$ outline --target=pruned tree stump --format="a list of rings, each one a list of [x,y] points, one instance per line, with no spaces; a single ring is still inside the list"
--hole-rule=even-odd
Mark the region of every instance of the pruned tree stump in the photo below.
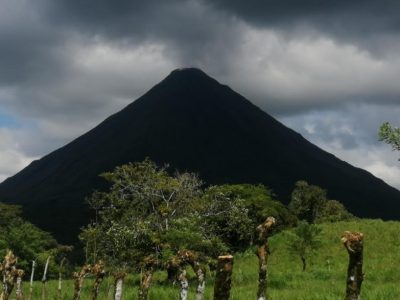
[[[349,257],[349,263],[347,272],[346,293],[345,300],[359,300],[360,298],[361,287],[364,277],[362,269],[363,265],[363,234],[358,232],[353,232],[345,231],[342,235],[341,239],[348,253]]]
[[[276,221],[274,217],[268,217],[265,222],[261,224],[257,227],[258,237],[257,243],[258,245],[257,254],[259,261],[259,275],[257,295],[257,300],[265,300],[266,298],[267,283],[268,277],[268,271],[267,267],[268,259],[269,254],[270,254],[268,242],[268,238],[270,234],[272,229],[275,225]]]
[[[75,279],[74,286],[74,291],[73,300],[79,300],[81,296],[81,291],[83,286],[84,280],[91,272],[91,265],[84,265],[79,272],[74,272],[73,275],[74,281]]]
[[[231,283],[232,279],[233,261],[233,255],[227,255],[225,256],[219,256],[218,259],[214,289],[214,300],[228,300],[230,296]]]
[[[115,282],[114,280],[114,284],[115,290],[114,296],[114,300],[120,300],[122,299],[123,283],[126,276],[126,273],[124,272],[119,272],[114,275]]]
[[[157,264],[157,260],[151,255],[146,257],[143,260],[143,264],[141,277],[140,282],[138,299],[141,300],[147,300],[148,296],[148,292],[151,284],[154,271],[155,267]]]
[[[105,264],[101,260],[93,266],[91,272],[93,274],[96,276],[95,279],[92,289],[91,293],[90,300],[97,300],[100,286],[103,281],[105,274],[106,274],[105,269]]]

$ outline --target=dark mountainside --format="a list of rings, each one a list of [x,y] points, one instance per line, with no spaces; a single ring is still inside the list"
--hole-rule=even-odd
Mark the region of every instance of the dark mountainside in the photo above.
[[[271,188],[283,201],[287,201],[295,182],[303,179],[327,189],[329,198],[340,200],[356,216],[390,219],[400,219],[400,192],[364,170],[356,168],[317,147],[292,130],[287,128],[228,87],[220,84],[198,69],[174,70],[170,75],[137,100],[96,127],[67,145],[34,162],[17,174],[0,184],[0,202],[23,204],[26,218],[44,229],[53,232],[60,242],[74,242],[80,227],[89,221],[88,207],[84,199],[95,189],[104,188],[104,181],[97,175],[125,163],[142,160],[148,157],[160,164],[167,163],[178,170],[197,172],[207,184],[234,183],[262,183]]]

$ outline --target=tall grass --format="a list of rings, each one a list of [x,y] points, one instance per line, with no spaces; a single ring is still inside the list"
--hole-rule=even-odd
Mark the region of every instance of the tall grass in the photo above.
[[[363,232],[365,236],[364,249],[364,267],[365,277],[362,288],[362,300],[395,300],[400,299],[400,222],[385,222],[378,220],[356,220],[356,221],[327,224],[320,225],[322,229],[321,237],[323,242],[322,247],[309,263],[308,271],[302,272],[300,259],[289,255],[286,247],[287,233],[283,232],[270,238],[271,253],[269,263],[268,299],[319,300],[330,300],[343,299],[344,295],[348,258],[347,253],[340,241],[340,234],[346,230]],[[239,300],[256,299],[258,272],[258,262],[253,248],[243,253],[235,255],[231,300]],[[179,287],[165,284],[166,274],[160,272],[155,275],[154,282],[150,290],[149,299],[179,299]],[[125,281],[123,299],[137,299],[138,275],[130,275]],[[64,281],[63,292],[63,299],[72,299],[73,289],[73,281]],[[105,300],[108,288],[112,285],[112,281],[109,277],[102,284],[99,300]],[[49,300],[56,299],[57,281],[49,281],[48,288]],[[87,299],[93,282],[90,278],[85,283],[81,299]],[[213,287],[212,273],[207,282],[206,299],[212,299]],[[35,282],[33,299],[40,299],[41,291],[41,282]],[[195,291],[195,276],[189,272],[192,279],[189,299],[194,299]],[[29,292],[28,287],[25,283],[25,293]]]

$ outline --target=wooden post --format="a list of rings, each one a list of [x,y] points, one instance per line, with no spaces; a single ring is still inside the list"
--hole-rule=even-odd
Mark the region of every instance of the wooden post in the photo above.
[[[205,286],[205,277],[206,273],[204,268],[201,265],[199,259],[198,254],[192,251],[186,250],[182,250],[178,252],[176,261],[178,261],[180,265],[184,265],[189,264],[192,268],[197,277],[196,299],[197,300],[203,300],[204,298]]]
[[[346,293],[345,300],[360,300],[361,285],[364,279],[364,275],[362,270],[363,260],[363,234],[358,232],[353,232],[345,231],[342,235],[341,239],[348,253],[349,257],[349,263],[347,272]]]
[[[94,265],[92,269],[92,273],[96,276],[94,284],[92,290],[90,298],[90,300],[96,300],[98,296],[100,286],[104,278],[105,274],[105,267],[104,263],[100,260],[99,262]]]
[[[46,261],[46,262],[42,279],[42,295],[41,299],[44,300],[46,300],[47,284],[47,275],[48,267],[50,260],[50,256],[49,256]]]
[[[30,283],[29,294],[28,300],[31,300],[32,299],[33,289],[33,283],[35,270],[36,264],[35,260],[33,260],[32,263],[32,267],[30,279]]]
[[[263,224],[261,224],[257,227],[258,237],[257,241],[258,245],[257,255],[259,260],[259,275],[257,297],[258,300],[266,300],[266,294],[268,275],[268,271],[267,267],[268,257],[270,253],[269,249],[268,240],[272,227],[276,224],[276,220],[272,217],[268,217]]]
[[[66,259],[65,257],[63,258],[62,259],[60,263],[59,270],[58,289],[57,287],[57,299],[60,300],[62,299],[62,271],[63,265]]]
[[[17,270],[15,266],[17,261],[16,257],[15,256],[12,251],[8,251],[0,268],[2,272],[3,278],[3,290],[1,294],[0,295],[0,300],[8,300],[11,294],[15,284],[17,276]]]
[[[15,282],[16,288],[16,300],[24,300],[24,296],[22,286],[22,278],[24,274],[24,271],[20,269],[19,269],[17,270],[16,271],[16,280],[15,278],[16,284]]]
[[[151,283],[154,271],[154,268],[156,264],[156,260],[153,256],[149,256],[145,258],[144,257],[143,264],[140,282],[138,297],[139,300],[147,300],[149,288],[150,288]]]
[[[126,274],[125,272],[119,272],[114,275],[115,279],[114,284],[115,287],[114,300],[121,300],[122,298],[122,294],[124,278],[125,278]]]
[[[80,271],[78,272],[74,272],[73,275],[74,281],[75,279],[74,286],[74,291],[73,300],[79,300],[81,296],[81,292],[83,285],[83,284],[85,277],[91,273],[91,265],[84,265]]]
[[[232,278],[233,260],[233,256],[229,255],[224,256],[219,256],[218,259],[214,289],[214,300],[228,300],[230,296],[231,282]]]
[[[181,288],[180,293],[180,300],[187,300],[188,298],[188,292],[189,286],[187,277],[186,272],[186,270],[183,265],[181,269],[180,268],[180,273],[178,277],[178,282],[179,280]]]

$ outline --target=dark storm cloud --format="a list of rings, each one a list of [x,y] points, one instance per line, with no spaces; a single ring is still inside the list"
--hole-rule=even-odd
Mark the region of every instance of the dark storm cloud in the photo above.
[[[400,18],[398,12],[400,9],[400,2],[395,0],[354,0],[350,1],[346,0],[327,1],[313,0],[267,0],[263,1],[253,0],[244,1],[238,0],[209,0],[208,2],[217,8],[228,11],[245,20],[250,23],[260,26],[268,26],[288,28],[298,25],[305,24],[312,26],[317,30],[323,30],[345,36],[349,34],[366,35],[380,33],[388,33],[392,32],[397,33],[400,29]]]
[[[382,107],[381,114],[386,114],[391,104],[398,108],[400,89],[397,81],[400,76],[399,1],[374,1],[248,0],[151,0],[143,1],[118,0],[0,0],[0,113],[12,117],[15,128],[0,122],[0,170],[0,179],[18,168],[10,167],[11,163],[19,168],[33,157],[39,157],[75,138],[138,97],[168,74],[174,68],[188,66],[199,67],[223,83],[227,84],[276,117],[288,119],[295,129],[303,132],[311,139],[321,144],[337,141],[330,149],[343,151],[376,146],[375,134],[370,132],[380,124],[382,118],[373,118],[377,107]],[[358,103],[370,103],[364,108],[365,119],[357,113],[357,109],[346,110],[346,118],[340,113],[349,103],[359,108]]]

